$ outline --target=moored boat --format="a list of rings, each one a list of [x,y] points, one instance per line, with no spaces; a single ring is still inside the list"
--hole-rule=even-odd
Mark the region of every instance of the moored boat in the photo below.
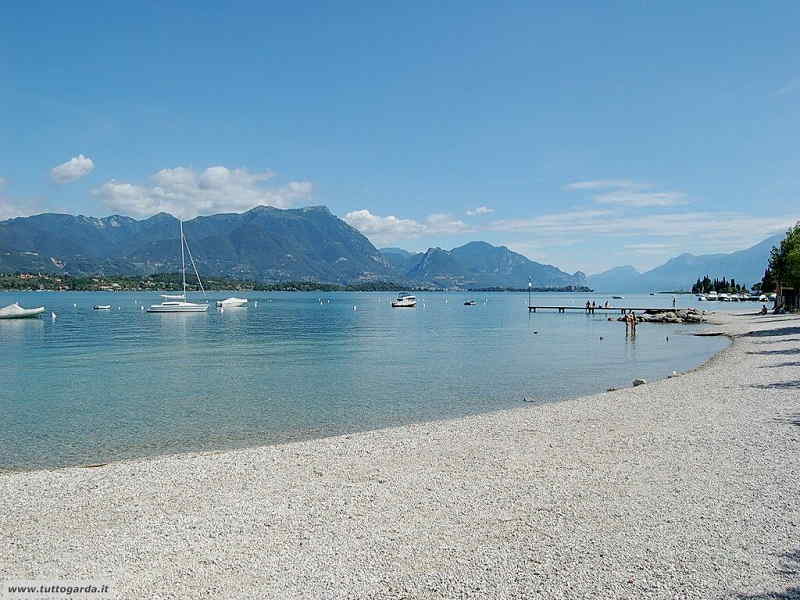
[[[111,310],[111,305],[94,305],[93,308],[95,310]]]
[[[150,306],[146,311],[150,313],[176,313],[199,312],[206,312],[208,309],[208,304],[177,301],[164,301],[164,302]]]
[[[200,289],[205,293],[204,289],[183,232],[182,221],[179,221],[180,227],[180,235],[181,253],[183,294],[177,295],[162,295],[163,302],[152,305],[146,311],[150,313],[187,313],[206,312],[208,309],[208,303],[195,303],[186,301],[185,255],[184,251],[188,252]]]
[[[224,300],[218,301],[216,303],[217,307],[224,308],[236,307],[240,307],[244,306],[248,304],[248,299],[232,297]]]
[[[473,306],[478,304],[476,300],[468,300],[464,302],[465,307],[466,306]]]
[[[416,307],[416,297],[411,295],[404,295],[400,294],[396,300],[392,301],[391,306],[394,307]]]
[[[22,307],[17,303],[15,303],[0,309],[0,319],[8,319],[31,318],[36,316],[44,312],[45,308],[41,307],[26,309]]]

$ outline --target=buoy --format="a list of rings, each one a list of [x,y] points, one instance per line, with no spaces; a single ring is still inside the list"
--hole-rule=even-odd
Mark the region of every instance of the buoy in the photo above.
[[[357,306],[355,304],[353,307],[354,312],[355,311],[357,310]]]
[[[51,316],[52,320],[56,320],[56,314],[53,312],[51,312]]]
[[[75,302],[73,305],[76,309],[77,305]]]

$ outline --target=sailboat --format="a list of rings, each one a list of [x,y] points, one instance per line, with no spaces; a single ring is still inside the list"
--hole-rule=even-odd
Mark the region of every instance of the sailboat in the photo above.
[[[205,312],[208,310],[208,303],[195,303],[186,301],[185,253],[184,248],[187,251],[200,287],[204,295],[205,293],[196,266],[190,251],[183,232],[182,220],[179,220],[180,228],[181,253],[183,294],[179,295],[162,295],[162,303],[151,305],[146,312],[157,313],[172,313]]]

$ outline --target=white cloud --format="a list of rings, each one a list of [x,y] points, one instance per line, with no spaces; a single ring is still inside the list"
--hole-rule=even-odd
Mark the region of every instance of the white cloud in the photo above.
[[[684,205],[688,203],[684,194],[679,192],[642,192],[620,189],[595,196],[594,201],[599,204],[607,204],[620,205],[634,207],[662,207],[680,205]]]
[[[58,183],[66,183],[74,181],[90,173],[95,168],[92,159],[79,154],[77,157],[73,157],[68,161],[55,167],[51,171],[51,175],[54,181]]]
[[[11,202],[10,200],[0,196],[0,221],[6,220],[11,218],[23,216],[30,216],[31,212]]]
[[[0,176],[0,221],[17,217],[28,216],[40,212],[37,201],[28,201],[24,207],[20,205],[19,200],[12,200],[3,193],[3,189],[7,183],[7,179]]]
[[[167,212],[184,219],[203,214],[245,211],[259,205],[288,208],[298,203],[309,200],[313,191],[312,183],[305,181],[294,181],[279,187],[266,187],[263,183],[275,176],[272,171],[252,172],[242,168],[229,169],[223,166],[213,166],[199,172],[187,167],[180,167],[158,171],[151,178],[152,185],[140,185],[110,180],[94,191],[111,210],[132,216],[147,216],[160,212]]]
[[[564,190],[597,190],[617,188],[638,189],[642,187],[642,184],[638,184],[630,180],[599,180],[583,181],[570,183],[564,186]]]
[[[631,180],[595,180],[593,181],[584,181],[567,184],[564,189],[570,191],[585,191],[600,192],[592,196],[593,201],[598,204],[626,206],[635,208],[650,207],[663,207],[689,204],[686,195],[680,192],[651,191],[653,187],[651,184],[635,182]]]
[[[676,246],[673,244],[651,243],[639,243],[637,244],[625,244],[624,247],[625,249],[638,250],[659,250],[673,248]]]
[[[756,217],[740,213],[726,212],[685,212],[668,214],[629,216],[617,210],[585,210],[545,215],[528,219],[500,220],[490,223],[487,227],[489,231],[532,233],[542,237],[557,240],[566,235],[574,234],[622,237],[633,236],[645,236],[674,239],[669,243],[673,246],[679,245],[684,248],[713,247],[715,251],[737,250],[759,241],[769,234],[784,231],[795,222],[797,216]]]
[[[429,215],[423,223],[425,230],[424,232],[428,234],[450,234],[463,233],[473,231],[473,229],[462,221],[455,218],[448,214],[437,213]]]
[[[791,93],[796,91],[800,89],[800,78],[795,78],[790,80],[780,88],[774,91],[771,95],[775,96],[779,96]]]
[[[429,215],[424,221],[418,221],[411,219],[402,219],[392,215],[384,217],[372,214],[368,209],[348,212],[343,218],[346,222],[360,231],[378,245],[383,245],[395,242],[399,240],[412,239],[422,235],[437,234],[449,234],[469,232],[473,229],[463,222],[447,214],[439,213]]]
[[[495,210],[486,206],[480,206],[474,209],[468,210],[465,212],[469,216],[480,216],[490,214]]]

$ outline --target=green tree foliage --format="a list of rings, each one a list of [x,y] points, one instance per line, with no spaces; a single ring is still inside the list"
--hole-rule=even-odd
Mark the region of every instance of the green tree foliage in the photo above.
[[[726,293],[745,294],[749,292],[747,286],[736,282],[734,278],[728,280],[724,277],[720,279],[716,278],[712,280],[707,274],[704,278],[699,278],[692,288],[692,293],[697,294],[703,294],[715,291],[718,293]]]
[[[778,284],[800,290],[800,222],[787,231],[786,237],[781,241],[780,245],[772,248],[767,272],[762,283],[762,290],[767,282],[767,273],[771,277],[773,288]]]
[[[761,282],[755,285],[754,286],[754,290],[757,285],[760,291],[765,294],[772,293],[776,291],[776,283],[771,271],[768,267],[765,272]]]

